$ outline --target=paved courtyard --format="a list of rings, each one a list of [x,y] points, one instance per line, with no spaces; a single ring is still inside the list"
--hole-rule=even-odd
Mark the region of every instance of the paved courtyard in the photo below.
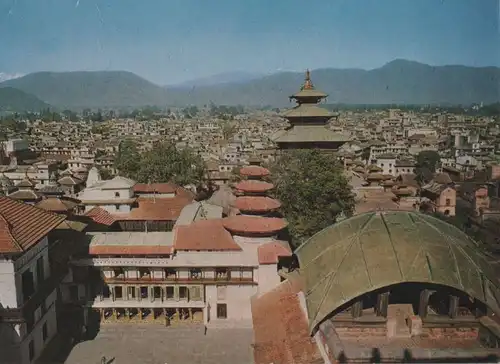
[[[203,327],[179,328],[170,328],[153,325],[103,325],[97,337],[91,341],[82,342],[75,346],[66,360],[65,364],[100,364],[102,356],[106,357],[109,364],[211,364],[252,364],[253,360],[251,344],[253,337],[252,329],[216,328],[209,328],[205,336]]]

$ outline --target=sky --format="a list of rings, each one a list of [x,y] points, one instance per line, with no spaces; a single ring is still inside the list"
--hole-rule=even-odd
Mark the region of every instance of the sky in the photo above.
[[[169,85],[221,73],[241,71],[262,74],[284,71],[302,71],[307,68],[377,68],[394,59],[408,59],[433,65],[456,64],[475,66],[500,66],[499,0],[21,0],[0,0],[0,79],[40,71],[119,70],[131,71],[157,84]]]

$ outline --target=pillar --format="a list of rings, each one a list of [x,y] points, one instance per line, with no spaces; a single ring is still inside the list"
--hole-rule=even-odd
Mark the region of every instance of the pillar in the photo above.
[[[112,314],[113,320],[117,320],[117,312],[115,308],[112,309]]]
[[[115,300],[115,286],[111,286],[110,288],[111,298],[114,303]]]
[[[449,315],[452,319],[457,317],[458,315],[459,301],[459,297],[452,295],[450,295],[450,296]]]
[[[435,292],[427,289],[425,289],[421,291],[419,304],[418,315],[423,319],[427,316],[429,297]]]
[[[140,286],[136,286],[136,296],[138,301],[141,301],[142,299],[141,295],[141,291]]]
[[[361,317],[362,313],[362,301],[360,300],[356,301],[355,301],[351,308],[352,316],[353,318],[357,318]]]
[[[101,323],[104,319],[104,309],[100,308],[99,311],[100,319]]]
[[[143,319],[143,315],[142,310],[141,308],[138,308],[138,313],[140,321],[141,320]]]
[[[125,315],[127,320],[130,321],[130,313],[128,308],[126,308],[124,309]]]
[[[180,313],[179,308],[176,308],[175,319],[176,321],[180,321]]]
[[[150,301],[153,302],[154,302],[155,298],[154,297],[154,286],[150,286],[149,289]]]
[[[388,306],[389,300],[389,292],[385,292],[377,295],[376,315],[379,316],[387,317]]]
[[[194,317],[193,319],[193,315],[192,308],[188,308],[190,321],[193,321]]]

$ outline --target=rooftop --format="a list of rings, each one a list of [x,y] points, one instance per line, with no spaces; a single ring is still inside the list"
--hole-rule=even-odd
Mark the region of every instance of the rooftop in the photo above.
[[[136,255],[159,254],[171,254],[173,250],[174,232],[104,232],[88,234],[92,236],[89,251],[93,255]]]

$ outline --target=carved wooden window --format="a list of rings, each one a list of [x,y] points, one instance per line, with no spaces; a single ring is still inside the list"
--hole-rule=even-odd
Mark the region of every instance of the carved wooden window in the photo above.
[[[201,279],[202,277],[202,273],[201,269],[191,269],[190,272],[190,278],[193,279]]]
[[[190,300],[196,301],[200,301],[201,299],[201,287],[199,286],[193,286],[191,287],[190,288],[190,292],[189,297],[190,295]]]
[[[216,274],[216,279],[219,280],[225,280],[229,279],[230,275],[229,274],[229,270],[226,268],[216,268],[215,272]]]
[[[167,286],[166,289],[166,299],[174,299],[175,297],[175,291],[174,286]]]
[[[174,269],[169,268],[165,269],[165,277],[168,279],[176,279],[177,277],[177,271]]]
[[[188,290],[186,286],[180,286],[179,289],[179,299],[185,300],[188,299]]]

